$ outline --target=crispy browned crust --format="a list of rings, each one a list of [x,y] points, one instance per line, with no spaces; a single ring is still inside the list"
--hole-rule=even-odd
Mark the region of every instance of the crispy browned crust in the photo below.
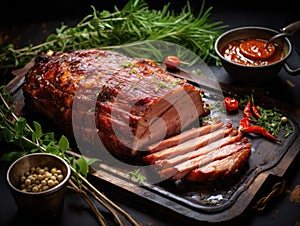
[[[136,154],[138,150],[145,148],[147,145],[178,133],[204,114],[201,90],[189,84],[185,81],[169,75],[166,71],[151,60],[130,58],[119,53],[95,49],[64,52],[56,52],[49,54],[44,54],[37,57],[34,65],[26,75],[23,90],[26,103],[42,114],[49,118],[68,134],[80,134],[84,140],[92,142],[97,133],[107,150],[116,155],[122,157],[129,157]],[[163,119],[167,128],[160,130],[161,124],[157,118]],[[181,108],[194,108],[194,111],[182,112],[177,112]],[[191,100],[188,106],[186,100]]]

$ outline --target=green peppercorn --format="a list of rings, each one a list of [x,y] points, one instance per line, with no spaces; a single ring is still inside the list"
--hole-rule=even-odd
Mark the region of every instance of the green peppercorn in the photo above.
[[[31,192],[36,192],[45,191],[57,185],[62,181],[64,177],[61,170],[56,167],[52,167],[51,169],[48,167],[42,167],[44,168],[37,166],[39,167],[31,167],[30,170],[25,172],[20,178],[20,188],[22,191]]]
[[[282,123],[286,123],[288,121],[287,117],[283,116],[281,119],[281,121]]]

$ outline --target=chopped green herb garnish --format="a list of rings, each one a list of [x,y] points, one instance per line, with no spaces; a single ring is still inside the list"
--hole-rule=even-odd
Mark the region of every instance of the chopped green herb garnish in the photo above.
[[[120,66],[127,68],[131,68],[136,66],[136,64],[132,62],[124,61],[125,62],[121,62]]]
[[[169,86],[166,82],[162,81],[159,81],[157,84],[158,87],[167,88],[169,88]]]
[[[136,83],[133,83],[133,89],[137,89],[138,87],[138,83],[134,82]]]
[[[283,115],[277,108],[269,109],[265,109],[261,107],[259,107],[259,111],[261,115],[261,119],[260,117],[255,123],[263,127],[269,131],[272,135],[277,136],[278,136],[279,133],[282,127],[284,127],[285,133],[285,137],[286,137],[292,133],[293,129],[289,123],[282,120],[283,116]]]
[[[136,181],[140,183],[143,183],[145,180],[145,176],[142,175],[140,171],[140,169],[135,169],[137,170],[130,171],[128,174],[128,175],[130,179],[131,180]]]

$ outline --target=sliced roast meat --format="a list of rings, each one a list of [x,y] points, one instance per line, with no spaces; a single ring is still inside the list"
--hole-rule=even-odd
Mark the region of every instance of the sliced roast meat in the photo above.
[[[198,137],[202,135],[207,134],[218,129],[224,125],[224,121],[218,120],[210,124],[205,125],[197,128],[193,128],[183,132],[175,136],[168,138],[156,143],[149,146],[148,147],[148,151],[151,153],[159,151],[167,148],[172,147],[184,142],[193,138]]]
[[[201,182],[204,181],[209,181],[223,178],[224,179],[231,177],[238,174],[247,163],[251,153],[251,149],[249,148],[244,148],[235,153],[224,158],[219,160],[214,161],[202,167],[197,168],[189,172],[185,178],[186,180],[191,181]]]
[[[153,109],[149,109],[149,114],[146,112],[145,116],[148,120],[149,124],[140,126],[141,128],[138,127],[136,131],[140,131],[144,128],[146,128],[142,135],[137,134],[133,144],[133,149],[137,150],[147,146],[155,141],[159,141],[179,133],[185,128],[187,127],[199,117],[199,111],[203,115],[202,109],[197,106],[198,103],[194,101],[199,99],[199,94],[192,90],[188,90],[182,87],[175,91],[179,93],[171,93],[166,95],[161,101],[168,102],[169,106],[164,109],[163,113],[159,115],[155,114],[156,110],[156,105],[153,106]],[[191,111],[186,111],[185,106],[191,106]],[[178,98],[172,99],[178,95]],[[146,147],[144,151],[147,151]]]
[[[30,106],[40,113],[46,116],[68,134],[87,141],[93,143],[93,139],[100,139],[106,150],[119,157],[124,159],[132,157],[141,151],[146,151],[147,146],[164,139],[178,134],[197,120],[201,116],[205,114],[201,95],[203,91],[184,80],[173,77],[151,60],[131,58],[119,53],[95,49],[88,50],[78,50],[66,52],[49,52],[36,57],[34,65],[25,76],[23,91],[26,105]]]
[[[214,161],[224,158],[233,154],[243,149],[250,149],[252,145],[253,144],[249,143],[247,139],[244,139],[239,142],[229,144],[218,149],[213,150],[206,154],[194,158],[169,168],[163,168],[159,173],[162,178],[168,177],[172,177],[174,179],[181,179],[185,177],[190,171],[196,168],[204,166]]]
[[[220,139],[226,136],[232,132],[233,128],[222,127],[217,130],[207,134],[202,135],[202,136],[191,139],[185,142],[181,143],[176,146],[164,149],[160,151],[144,156],[143,159],[146,163],[152,164],[157,161],[169,158],[171,158],[188,153],[208,144],[212,142]]]
[[[190,151],[181,155],[172,156],[169,158],[160,159],[154,162],[153,166],[154,165],[158,168],[166,168],[171,167],[175,165],[177,165],[186,161],[202,155],[204,155],[210,152],[211,151],[218,149],[228,144],[231,144],[233,139],[235,139],[238,137],[235,135],[232,136],[230,135],[223,138],[221,138],[210,143],[197,149],[194,151]],[[240,136],[239,139],[240,141]]]

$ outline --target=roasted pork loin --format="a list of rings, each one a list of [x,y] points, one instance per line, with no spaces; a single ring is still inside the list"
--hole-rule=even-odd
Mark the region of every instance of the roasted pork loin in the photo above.
[[[69,135],[79,134],[81,138],[92,143],[94,139],[100,139],[106,150],[119,157],[126,159],[136,155],[142,151],[147,151],[147,146],[171,136],[178,134],[197,120],[201,116],[205,114],[205,110],[201,95],[202,90],[190,84],[186,81],[169,75],[167,71],[151,60],[131,58],[117,52],[94,49],[63,52],[49,52],[36,57],[34,65],[26,74],[23,89],[26,104],[49,118]]]
[[[251,153],[251,145],[246,138],[242,138],[233,127],[231,122],[224,123],[220,120],[213,121],[209,124],[201,125],[199,119],[208,113],[202,98],[203,91],[184,80],[173,77],[165,69],[148,59],[135,59],[116,52],[95,49],[64,52],[48,52],[37,57],[33,66],[26,74],[23,89],[26,105],[47,117],[69,135],[83,140],[98,147],[100,139],[103,146],[99,147],[99,151],[108,151],[115,156],[125,161],[134,159],[136,164],[145,165],[152,165],[162,179],[185,179],[189,181],[199,181],[212,180],[236,174],[246,164]]]

